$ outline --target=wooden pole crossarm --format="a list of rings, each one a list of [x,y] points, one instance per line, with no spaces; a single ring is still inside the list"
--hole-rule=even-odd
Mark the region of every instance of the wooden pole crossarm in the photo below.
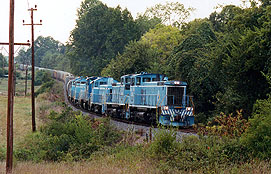
[[[37,11],[37,9],[35,8],[30,8],[32,9],[28,9],[28,11]]]
[[[31,24],[22,24],[25,25],[33,25]],[[41,24],[32,24],[35,25],[43,25]]]
[[[26,46],[30,46],[32,44],[28,43],[14,43],[14,45],[19,45]],[[9,43],[4,43],[0,42],[0,45],[9,45]]]

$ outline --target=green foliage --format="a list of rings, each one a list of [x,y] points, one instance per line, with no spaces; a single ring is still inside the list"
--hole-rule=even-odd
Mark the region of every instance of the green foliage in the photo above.
[[[174,156],[176,156],[178,152],[178,144],[176,141],[176,132],[175,132],[172,130],[160,129],[159,132],[155,133],[155,138],[148,149],[151,156],[151,157],[156,158],[158,159],[156,160],[161,160],[165,159],[169,161],[173,159],[172,158],[174,159]]]
[[[217,64],[213,60],[213,56],[208,54],[208,51],[212,50],[210,44],[216,41],[216,36],[211,27],[209,23],[205,21],[202,21],[196,25],[194,23],[190,26],[185,27],[195,31],[190,31],[188,36],[176,47],[168,59],[169,61],[167,68],[167,73],[171,79],[176,79],[180,80],[185,81],[189,84],[189,94],[194,96],[194,101],[198,112],[203,112],[207,115],[206,111],[210,111],[212,109],[213,95],[217,90],[218,82],[214,76],[213,78],[214,69],[217,68]]]
[[[143,35],[151,29],[155,28],[156,25],[161,24],[161,19],[157,18],[158,17],[151,18],[147,16],[143,15],[138,15],[135,21],[138,27],[138,29],[141,37]]]
[[[125,45],[132,40],[138,40],[141,33],[140,33],[137,25],[129,11],[126,9],[122,10],[119,6],[115,8],[108,7],[104,4],[99,1],[84,1],[81,5],[81,7],[78,11],[79,18],[76,25],[75,29],[71,32],[70,43],[69,45],[70,47],[68,55],[70,59],[72,73],[79,75],[99,75],[104,67],[109,63],[111,59],[115,57],[118,53],[122,53]]]
[[[84,160],[89,159],[92,153],[97,151],[106,146],[113,146],[119,139],[119,135],[110,125],[109,120],[90,120],[82,115],[72,111],[70,108],[68,108],[59,114],[53,111],[52,111],[48,117],[50,121],[47,125],[43,126],[39,132],[30,135],[19,145],[21,146],[17,149],[15,155],[20,160],[47,161],[73,161]]]
[[[35,48],[35,66],[53,69],[55,69],[58,67],[63,67],[63,62],[60,61],[65,58],[66,64],[66,69],[60,69],[63,70],[67,70],[68,68],[69,63],[68,62],[69,60],[64,56],[65,52],[66,49],[64,45],[58,41],[54,40],[51,36],[45,37],[40,36],[35,40],[34,44]],[[31,48],[30,48],[26,50],[22,49],[20,50],[16,59],[19,63],[24,64],[30,64],[31,62],[32,55]]]
[[[176,28],[169,26],[158,25],[142,36],[138,43],[130,43],[124,50],[124,52],[111,61],[109,65],[103,70],[102,75],[108,75],[118,79],[122,75],[142,71],[146,71],[154,73],[165,73],[171,79],[186,81],[189,84],[188,93],[194,96],[194,101],[198,117],[196,117],[196,122],[207,123],[208,120],[222,112],[228,115],[242,109],[244,118],[250,117],[253,105],[257,99],[264,99],[269,91],[268,82],[262,74],[270,74],[271,70],[271,61],[270,57],[271,53],[269,48],[270,44],[270,16],[271,6],[256,6],[252,4],[250,8],[242,8],[231,5],[223,7],[221,12],[211,14],[209,19],[197,19],[181,26],[180,32]],[[137,47],[142,42],[148,45],[143,50]],[[152,56],[143,56],[148,52],[153,52]],[[138,50],[142,52],[140,60],[138,57]],[[134,64],[139,62],[140,68]],[[141,64],[143,57],[145,63]]]
[[[47,71],[39,70],[41,71],[36,71],[35,76],[35,80],[34,85],[37,86],[38,86],[46,82],[48,82],[52,80],[50,73],[46,72]]]
[[[166,4],[158,4],[153,7],[147,9],[145,13],[144,12],[144,16],[153,17],[155,17],[162,20],[160,21],[164,24],[166,24],[171,25],[176,27],[180,27],[190,15],[190,11],[191,12],[195,9],[191,8],[185,8],[184,5],[178,2],[166,2]]]
[[[271,155],[270,144],[271,146],[271,96],[268,97],[270,98],[263,100],[258,100],[254,106],[253,119],[252,117],[249,121],[251,125],[245,134],[243,134],[242,138],[242,142],[252,154],[253,156],[264,159],[270,159]]]
[[[187,136],[182,137],[182,142],[180,143],[176,141],[176,132],[167,130],[159,130],[154,140],[148,147],[146,151],[150,158],[156,161],[158,168],[164,173],[169,173],[176,168],[179,171],[196,171],[200,169],[205,171],[212,172],[216,172],[221,167],[226,165],[230,165],[234,163],[240,163],[245,162],[249,159],[249,155],[246,148],[242,145],[239,139],[223,137],[211,136]]]
[[[150,72],[156,73],[165,73],[165,68],[167,67],[168,59],[171,53],[174,49],[180,43],[183,38],[178,28],[170,26],[161,25],[157,25],[154,29],[150,29],[147,33],[142,36],[140,42],[146,43],[151,46],[151,48],[158,52],[157,59],[151,62],[152,66],[153,67],[155,67],[155,62],[158,66],[156,69],[159,71],[155,72],[154,68],[152,68],[151,68]]]
[[[119,54],[116,58],[112,60],[108,66],[102,71],[102,75],[111,76],[117,79],[121,76],[125,74],[138,73],[144,71],[152,73],[164,73],[168,62],[168,58],[171,52],[179,43],[182,38],[182,36],[177,28],[170,26],[158,25],[153,29],[151,29],[141,37],[141,40],[136,42],[137,41],[130,42],[125,48],[123,54]]]
[[[41,94],[47,92],[49,92],[55,83],[55,81],[51,80],[52,81],[44,82],[40,88],[35,92],[35,97],[36,97]]]
[[[104,69],[103,68],[102,75],[105,76],[110,76],[116,79],[119,79],[122,75],[136,73],[144,72],[148,71],[151,67],[151,63],[156,60],[157,52],[150,47],[150,45],[142,42],[131,41],[125,48],[123,54],[119,54],[116,58],[117,59],[112,59],[109,65]]]

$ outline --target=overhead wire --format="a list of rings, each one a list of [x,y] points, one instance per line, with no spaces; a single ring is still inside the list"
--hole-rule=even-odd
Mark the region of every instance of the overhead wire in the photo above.
[[[1,54],[2,53],[4,49],[8,55],[9,54],[7,50],[6,50],[4,46],[2,46],[1,50]]]
[[[16,54],[21,47],[23,45],[19,45],[19,46],[15,52],[14,54]]]

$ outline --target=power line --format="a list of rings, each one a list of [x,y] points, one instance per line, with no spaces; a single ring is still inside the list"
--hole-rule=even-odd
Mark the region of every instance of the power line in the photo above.
[[[6,50],[4,46],[1,47],[1,53],[2,53],[4,49],[6,53],[9,54],[7,50]]]
[[[27,0],[27,4],[29,10],[30,9],[29,0]],[[28,13],[31,15],[31,12]]]
[[[28,8],[29,9],[30,9],[29,2],[29,0],[27,0]]]

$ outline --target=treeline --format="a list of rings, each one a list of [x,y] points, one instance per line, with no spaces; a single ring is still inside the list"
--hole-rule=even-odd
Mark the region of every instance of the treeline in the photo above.
[[[124,74],[139,72],[143,71],[164,73],[172,79],[180,80],[188,82],[189,86],[189,94],[193,95],[196,107],[197,119],[200,122],[206,122],[222,112],[226,114],[233,113],[242,108],[243,114],[246,118],[250,117],[253,110],[254,103],[259,99],[265,99],[270,90],[266,75],[270,74],[271,70],[270,62],[271,28],[271,22],[270,13],[271,7],[269,1],[259,1],[257,4],[254,0],[248,8],[243,8],[232,5],[225,6],[220,12],[213,12],[208,18],[195,20],[184,24],[179,28],[174,27],[161,24],[150,30],[146,33],[137,41],[132,41],[125,47],[124,51],[116,56],[102,71],[102,75],[112,76],[117,79]]]
[[[35,66],[53,69],[64,70],[66,71],[70,71],[70,65],[68,57],[66,55],[66,46],[58,41],[54,40],[51,36],[46,37],[40,36],[34,41],[35,55]],[[18,63],[27,65],[31,65],[32,57],[31,53],[32,54],[31,48],[26,49],[28,50],[22,49],[20,50],[17,57],[15,59]]]
[[[193,95],[196,107],[197,121],[206,122],[221,112],[226,114],[233,113],[243,108],[243,115],[248,118],[253,110],[253,106],[258,99],[266,99],[270,90],[267,78],[271,71],[270,45],[271,33],[271,6],[269,0],[251,1],[248,7],[239,7],[232,5],[224,6],[220,12],[214,12],[207,18],[186,22],[187,17],[193,9],[186,9],[181,3],[169,3],[156,5],[134,19],[128,9],[114,8],[109,7],[98,0],[84,0],[78,10],[78,17],[75,28],[71,31],[70,42],[65,46],[49,37],[39,37],[35,42],[36,66],[65,70],[77,75],[94,75],[111,76],[118,80],[123,74],[136,73],[144,71],[152,73],[164,73],[172,79],[186,81],[189,85],[189,94]],[[30,58],[30,50],[20,50],[18,61],[24,62],[23,56]],[[169,15],[174,14],[175,18]]]

